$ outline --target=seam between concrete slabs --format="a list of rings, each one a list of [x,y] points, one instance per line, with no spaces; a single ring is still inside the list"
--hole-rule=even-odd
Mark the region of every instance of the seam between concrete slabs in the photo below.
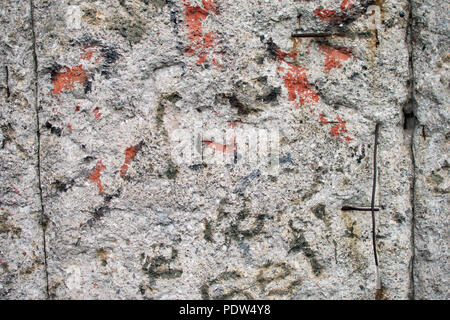
[[[45,287],[46,298],[49,299],[49,284],[47,262],[46,235],[46,228],[48,220],[44,210],[44,205],[43,200],[41,178],[41,166],[40,143],[40,130],[39,107],[39,101],[38,97],[39,93],[38,76],[38,62],[36,44],[35,24],[34,15],[34,1],[30,0],[30,13],[32,36],[32,42],[33,40],[32,48],[34,67],[34,96],[34,100],[36,115],[36,121],[37,129],[36,127],[37,143],[37,171],[38,183],[40,206],[41,215],[40,216],[40,224],[42,227],[42,235],[44,259],[44,269],[45,275],[46,289]]]
[[[409,292],[408,295],[409,299],[415,300],[415,283],[414,274],[415,252],[415,201],[416,167],[414,149],[414,139],[417,128],[417,115],[414,107],[415,97],[414,93],[415,87],[414,69],[413,52],[413,44],[412,31],[414,15],[413,12],[413,0],[409,0],[409,15],[407,27],[407,39],[409,54],[409,70],[410,74],[409,78],[410,82],[410,88],[409,106],[414,115],[414,125],[411,132],[410,143],[410,152],[412,173],[411,188],[411,192],[410,197],[412,214],[411,221],[411,233],[410,237],[411,245],[410,274]]]

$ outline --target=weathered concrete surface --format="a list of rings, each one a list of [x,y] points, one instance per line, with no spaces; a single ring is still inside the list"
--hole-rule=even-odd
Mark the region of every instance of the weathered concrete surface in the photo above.
[[[383,290],[380,299],[408,299],[417,283],[411,273],[421,261],[413,255],[419,224],[412,226],[418,187],[414,180],[419,161],[413,162],[408,116],[411,99],[410,43],[407,35],[410,3],[406,0],[378,1],[293,1],[178,1],[72,1],[56,2],[33,0],[38,64],[42,199],[49,221],[46,232],[49,297],[56,299],[230,299],[242,298],[295,299],[375,299],[375,269],[372,250],[370,212],[340,210],[344,205],[369,206],[371,201],[374,131],[376,122],[380,123],[378,162],[379,173],[376,197],[377,241]],[[242,148],[241,132],[252,129],[279,133],[274,140],[280,151],[269,156],[279,161],[279,172],[271,172],[267,161],[249,163]],[[202,151],[189,162],[179,162],[179,140],[190,132],[195,132],[195,150]],[[342,32],[347,36],[297,39],[290,36],[296,28],[304,32]],[[210,163],[206,157],[212,153],[225,156],[226,163]],[[377,11],[381,16],[374,30],[370,24]]]
[[[0,85],[1,90],[0,101],[0,179],[1,183],[0,192],[0,299],[45,299],[46,287],[44,267],[43,232],[40,223],[40,203],[37,171],[37,147],[35,97],[34,91],[35,81],[33,50],[33,41],[29,1],[2,1],[0,9],[0,52],[1,56]]]
[[[412,27],[414,80],[415,84],[414,92],[415,104],[414,112],[417,118],[417,123],[414,135],[414,151],[416,171],[415,198],[415,256],[414,270],[415,298],[420,299],[449,299],[449,222],[448,216],[449,198],[449,155],[450,119],[449,82],[450,43],[448,35],[450,1],[420,1],[412,0],[414,17]]]

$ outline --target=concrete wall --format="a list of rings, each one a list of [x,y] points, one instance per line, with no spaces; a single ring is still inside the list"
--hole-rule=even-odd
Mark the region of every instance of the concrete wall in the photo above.
[[[0,10],[1,161],[0,218],[0,298],[8,299],[448,299],[448,152],[449,126],[448,71],[449,64],[448,1],[418,0],[298,0],[262,1],[195,0],[25,1],[2,0]],[[382,290],[376,290],[376,272],[372,247],[371,211],[341,210],[344,206],[371,207],[375,123],[379,123],[375,204],[377,247]]]

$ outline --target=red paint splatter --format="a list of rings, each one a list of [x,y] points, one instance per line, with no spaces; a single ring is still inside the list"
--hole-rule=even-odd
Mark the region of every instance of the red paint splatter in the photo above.
[[[102,194],[104,189],[101,183],[100,176],[101,178],[101,171],[105,170],[106,168],[106,166],[102,164],[102,159],[100,159],[97,163],[92,173],[88,179],[93,182],[97,183],[97,185],[99,189],[99,194]]]
[[[314,14],[320,18],[322,20],[326,22],[330,22],[338,18],[336,15],[336,10],[329,10],[323,9],[317,8],[319,9],[314,10]]]
[[[70,133],[72,133],[72,127],[70,123],[67,123],[67,126]]]
[[[230,154],[234,154],[234,152],[236,148],[236,137],[233,137],[232,140],[231,144],[226,145],[217,143],[209,140],[206,140],[202,141],[208,148],[225,153]]]
[[[204,35],[204,43],[203,47],[206,48],[212,48],[214,45],[216,38],[216,36],[211,32],[209,32]]]
[[[89,61],[91,60],[93,55],[96,51],[96,50],[89,47],[86,47],[82,49],[83,53],[81,54],[80,59],[83,60]]]
[[[79,112],[80,111],[80,107],[78,104],[75,108],[75,112]]]
[[[314,9],[314,13],[317,17],[326,22],[330,22],[337,21],[343,18],[342,15],[337,14],[337,10],[332,10],[324,9],[320,7],[315,10]],[[344,13],[354,6],[353,5],[354,0],[343,0],[340,5],[340,9],[342,13]]]
[[[289,71],[283,76],[285,86],[288,90],[288,96],[290,101],[295,101],[297,105],[296,99],[298,98],[301,105],[308,103],[319,102],[319,97],[312,89],[312,85],[308,81],[305,73],[303,73],[309,69],[298,67],[297,68],[293,68]]]
[[[212,63],[217,67],[215,68],[222,69],[223,69],[223,66],[220,65],[214,57],[212,60]]]
[[[102,114],[102,113],[99,112],[99,108],[97,107],[91,112],[93,112],[96,119],[100,118]]]
[[[240,121],[229,121],[227,124],[228,126],[234,129],[235,128],[242,122]]]
[[[98,53],[98,49],[94,46],[87,46],[83,48],[82,47],[82,52],[80,56],[80,60],[91,61],[94,55],[94,54]],[[101,57],[97,55],[98,56],[94,59],[94,63],[96,64],[100,62],[101,58]]]
[[[319,118],[320,116],[319,121],[324,124],[328,123],[330,122],[326,119],[324,114],[322,113],[320,113],[319,116]]]
[[[140,147],[139,145],[135,145],[137,146],[132,146],[126,149],[125,152],[125,160],[123,164],[120,169],[120,175],[123,179],[127,173],[128,167],[132,159],[136,156],[138,151],[139,151]]]
[[[351,8],[352,6],[353,8],[353,0],[343,0],[343,1],[340,6],[342,12],[344,12]]]
[[[199,58],[196,63],[197,65],[201,65],[207,60],[208,54],[207,49],[214,48],[217,38],[214,33],[210,32],[203,34],[203,22],[211,12],[217,12],[214,1],[212,0],[202,0],[203,7],[199,6],[194,6],[189,2],[183,0],[185,7],[185,13],[188,31],[188,38],[191,43],[185,48],[185,53],[192,55],[199,51],[200,51]],[[213,61],[214,65],[217,65],[217,61]]]
[[[339,137],[341,133],[348,133],[348,131],[346,128],[346,121],[339,117],[336,117],[336,119],[339,123],[332,127],[331,130],[330,134],[333,136]]]
[[[199,57],[199,58],[196,63],[197,65],[201,65],[202,64],[206,61],[207,57],[207,53],[206,52],[202,52]]]
[[[335,118],[336,122],[331,122],[327,119],[323,113],[319,113],[319,122],[324,124],[331,123],[336,123],[330,130],[330,136],[335,137],[339,139],[342,139],[342,134],[346,134],[349,132],[348,131],[346,127],[346,121],[342,119],[342,118],[338,116]],[[354,140],[354,139],[347,135],[343,139],[347,142]]]
[[[52,78],[53,87],[52,94],[59,94],[63,91],[69,90],[73,89],[74,83],[77,82],[83,85],[86,83],[88,75],[87,76],[87,71],[83,69],[81,65],[72,68],[64,67],[67,70],[64,72],[57,72]]]
[[[288,53],[284,52],[277,48],[277,58],[281,64],[278,68],[278,72],[282,72],[287,71],[281,76],[284,80],[284,84],[288,92],[288,97],[290,101],[294,101],[297,107],[299,107],[299,104],[304,105],[304,104],[318,102],[319,98],[318,94],[313,90],[313,86],[308,81],[306,73],[309,69],[298,66],[286,61],[286,57],[291,57],[289,58],[295,59],[297,55],[296,53]]]
[[[352,57],[351,51],[350,49],[340,48],[335,48],[325,45],[320,45],[319,48],[324,52],[325,56],[325,70],[326,72],[330,72],[332,68],[341,68],[342,66],[342,61],[346,61]]]

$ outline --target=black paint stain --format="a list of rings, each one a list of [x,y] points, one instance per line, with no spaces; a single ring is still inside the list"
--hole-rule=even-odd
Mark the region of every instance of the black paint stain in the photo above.
[[[264,102],[268,103],[271,102],[276,101],[278,97],[281,93],[281,87],[270,87],[270,92],[267,94],[258,98]]]
[[[73,179],[69,180],[71,181],[65,182],[58,180],[56,180],[53,184],[53,185],[58,192],[65,192],[69,190],[73,185],[75,182],[75,180]]]
[[[212,225],[210,221],[206,219],[203,220],[204,226],[204,238],[205,240],[210,242],[214,242],[212,233]]]
[[[234,108],[238,110],[238,115],[244,116],[260,111],[257,109],[251,108],[247,106],[246,106],[241,102],[239,100],[235,94],[230,94],[232,95],[225,95],[225,96],[228,100],[232,108]]]
[[[9,70],[8,66],[5,66],[5,74],[6,90],[7,98],[11,97],[10,96],[9,78]]]
[[[290,248],[288,254],[292,253],[296,253],[302,251],[309,261],[313,271],[314,275],[318,276],[323,272],[323,267],[318,261],[314,252],[311,248],[304,235],[303,231],[295,228],[293,224],[292,220],[290,220],[289,225],[291,229],[296,235],[294,239],[290,243]]]
[[[58,137],[62,137],[61,136],[62,129],[57,127],[54,127],[48,120],[45,124],[45,126],[49,131],[50,129],[51,134],[54,134],[58,136]]]

